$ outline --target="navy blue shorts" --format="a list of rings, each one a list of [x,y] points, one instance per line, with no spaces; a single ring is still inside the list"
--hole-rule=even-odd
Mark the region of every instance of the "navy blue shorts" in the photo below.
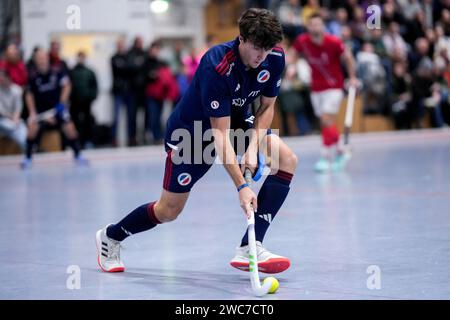
[[[176,193],[181,193],[190,192],[195,183],[202,178],[214,163],[204,163],[196,164],[193,160],[190,164],[183,163],[179,163],[179,161],[174,161],[174,157],[177,155],[177,151],[169,147],[165,141],[167,155],[165,165],[165,171],[163,183],[163,188],[168,191]],[[232,123],[230,128],[240,128],[245,130],[253,126],[247,122],[246,123],[240,122],[242,123]],[[267,135],[272,133],[270,129],[267,129]],[[246,141],[245,150],[248,146],[248,141]]]

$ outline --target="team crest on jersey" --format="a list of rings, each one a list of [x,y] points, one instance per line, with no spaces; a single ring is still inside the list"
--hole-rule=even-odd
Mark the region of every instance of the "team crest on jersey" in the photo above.
[[[269,80],[270,76],[270,74],[268,70],[264,70],[260,71],[257,77],[257,81],[260,83],[264,83]]]
[[[219,105],[219,102],[217,101],[212,101],[211,104],[211,108],[214,109],[218,109]]]
[[[186,173],[181,173],[177,178],[178,183],[182,186],[186,186],[191,183],[192,178],[190,174]]]

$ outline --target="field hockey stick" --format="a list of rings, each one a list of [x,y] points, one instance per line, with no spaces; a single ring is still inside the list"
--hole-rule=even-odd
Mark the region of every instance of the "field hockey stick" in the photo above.
[[[57,115],[57,110],[53,108],[53,109],[48,110],[44,112],[40,113],[36,115],[36,119],[35,122],[39,122],[38,123],[49,119]]]
[[[353,121],[354,107],[355,98],[356,94],[356,87],[350,84],[349,88],[347,102],[345,118],[344,125],[344,148],[347,156],[349,157],[351,156],[349,146],[349,137]]]
[[[252,290],[257,297],[261,297],[269,293],[273,280],[271,279],[265,281],[263,285],[261,285],[259,276],[256,246],[255,231],[255,221],[253,207],[251,215],[247,220],[248,230],[249,259],[249,271]],[[245,169],[244,176],[246,182],[250,187],[252,183],[252,174],[249,169]]]

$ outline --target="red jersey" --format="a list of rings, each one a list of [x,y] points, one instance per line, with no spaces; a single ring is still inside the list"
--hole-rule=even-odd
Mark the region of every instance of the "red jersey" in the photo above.
[[[344,77],[340,61],[340,57],[345,48],[343,42],[338,38],[329,34],[325,34],[321,45],[314,44],[308,33],[298,35],[293,45],[296,50],[303,55],[311,67],[312,73],[312,79],[311,90],[316,92],[331,89],[339,89],[343,88]]]
[[[0,67],[8,72],[11,80],[14,83],[22,87],[23,87],[27,84],[28,78],[27,71],[25,66],[23,62],[11,63],[4,60],[0,62]]]

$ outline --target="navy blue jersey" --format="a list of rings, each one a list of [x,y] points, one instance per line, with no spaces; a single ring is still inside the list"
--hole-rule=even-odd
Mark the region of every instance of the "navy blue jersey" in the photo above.
[[[275,47],[258,68],[246,70],[246,66],[242,62],[238,52],[239,41],[237,37],[235,40],[217,45],[208,50],[202,58],[191,84],[171,115],[167,122],[166,141],[176,145],[178,141],[172,141],[171,136],[173,131],[179,128],[187,129],[192,135],[194,131],[194,121],[202,121],[202,132],[211,128],[210,117],[223,117],[230,116],[233,123],[238,123],[251,114],[249,106],[258,96],[273,97],[278,95],[281,82],[281,77],[285,64],[284,50],[280,47]]]
[[[39,113],[49,110],[53,108],[60,102],[60,98],[63,85],[67,83],[69,79],[66,73],[50,70],[48,73],[44,74],[39,73],[29,80],[28,89],[33,94],[36,108],[36,112]]]

